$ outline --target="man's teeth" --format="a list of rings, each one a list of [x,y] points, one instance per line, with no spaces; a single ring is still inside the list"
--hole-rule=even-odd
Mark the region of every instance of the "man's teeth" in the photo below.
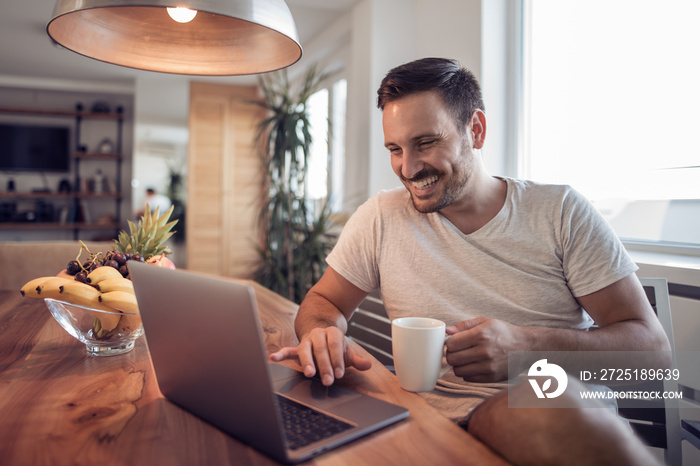
[[[412,184],[415,188],[420,189],[424,189],[436,182],[438,180],[438,176],[431,176],[433,177],[426,178],[422,180],[414,182]]]

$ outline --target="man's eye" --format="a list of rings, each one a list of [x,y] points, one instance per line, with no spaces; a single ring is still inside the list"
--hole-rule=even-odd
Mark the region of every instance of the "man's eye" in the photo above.
[[[392,156],[393,155],[400,155],[401,151],[401,149],[397,147],[390,147],[392,148],[388,148],[388,149]]]
[[[430,147],[435,144],[436,141],[432,139],[430,140],[421,141],[419,144],[419,147],[422,148],[426,148]]]

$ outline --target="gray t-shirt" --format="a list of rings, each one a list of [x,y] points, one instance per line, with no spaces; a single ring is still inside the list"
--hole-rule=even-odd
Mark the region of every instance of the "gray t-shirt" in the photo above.
[[[498,214],[478,231],[465,235],[439,213],[421,214],[413,207],[408,191],[403,187],[381,192],[359,207],[348,222],[327,261],[332,268],[360,289],[367,291],[379,288],[390,319],[406,316],[427,316],[442,320],[450,325],[479,315],[499,319],[515,325],[587,329],[593,322],[575,299],[595,292],[635,272],[637,268],[608,224],[591,204],[571,187],[504,178],[507,183],[506,201]],[[452,418],[462,417],[484,398],[503,388],[504,384],[469,384],[449,371],[438,385],[437,390],[424,396]],[[471,403],[463,401],[464,391],[480,398]],[[462,406],[455,406],[455,393]]]

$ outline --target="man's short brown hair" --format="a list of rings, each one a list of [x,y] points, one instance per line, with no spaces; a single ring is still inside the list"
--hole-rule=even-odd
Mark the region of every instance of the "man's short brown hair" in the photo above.
[[[474,74],[460,65],[456,60],[440,58],[424,58],[393,68],[384,78],[377,92],[378,96],[377,104],[379,109],[384,110],[385,105],[401,98],[418,92],[435,91],[440,95],[444,103],[455,119],[459,127],[463,127],[469,122],[474,111],[478,110],[485,111],[480,86]]]

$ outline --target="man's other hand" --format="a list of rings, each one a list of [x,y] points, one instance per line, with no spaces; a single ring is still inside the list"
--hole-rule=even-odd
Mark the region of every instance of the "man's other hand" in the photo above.
[[[446,333],[453,336],[446,341],[447,352],[446,360],[454,369],[454,373],[466,381],[475,382],[489,382],[502,381],[508,379],[508,351],[524,349],[520,328],[500,320],[483,317],[477,317],[447,327]]]

